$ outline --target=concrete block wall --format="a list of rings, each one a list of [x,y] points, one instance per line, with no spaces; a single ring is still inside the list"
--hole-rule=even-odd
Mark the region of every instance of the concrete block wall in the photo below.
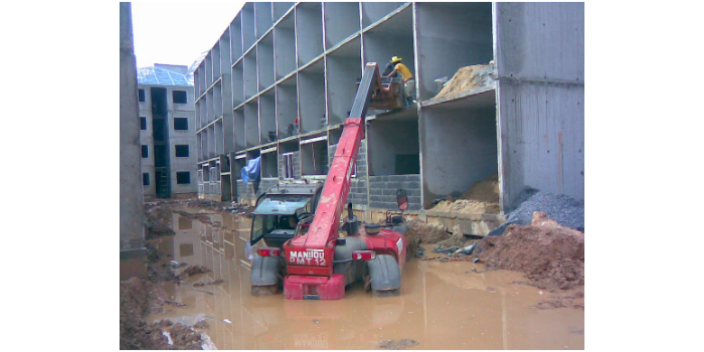
[[[385,209],[394,210],[398,208],[396,196],[396,192],[399,188],[406,189],[409,207],[408,210],[417,211],[422,208],[421,199],[421,188],[420,175],[390,175],[386,176],[369,176],[369,207],[375,209]]]

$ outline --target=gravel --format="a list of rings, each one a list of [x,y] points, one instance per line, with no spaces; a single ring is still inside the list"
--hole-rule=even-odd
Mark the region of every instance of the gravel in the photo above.
[[[529,225],[532,220],[533,212],[538,211],[545,212],[549,218],[559,223],[561,226],[571,228],[583,232],[585,231],[584,218],[584,201],[579,201],[563,194],[555,194],[541,191],[531,188],[526,188],[511,206],[506,222],[490,232],[487,236],[499,236],[503,234],[505,230],[509,225],[514,224],[521,226]]]

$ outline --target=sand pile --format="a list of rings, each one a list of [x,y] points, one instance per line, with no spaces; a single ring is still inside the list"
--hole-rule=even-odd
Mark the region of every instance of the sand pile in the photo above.
[[[494,81],[491,75],[494,71],[494,66],[492,63],[487,65],[475,65],[463,67],[458,70],[449,82],[447,82],[441,91],[434,97],[431,99],[436,99],[454,95],[469,91],[486,86],[487,86]]]
[[[494,173],[484,180],[474,184],[456,200],[451,196],[446,196],[446,200],[441,201],[431,210],[447,212],[455,212],[469,214],[476,214],[489,213],[496,214],[500,213],[499,196],[499,191],[498,174]]]

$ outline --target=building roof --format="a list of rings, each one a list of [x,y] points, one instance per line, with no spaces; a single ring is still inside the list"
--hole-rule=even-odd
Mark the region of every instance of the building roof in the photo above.
[[[158,63],[154,66],[137,69],[138,84],[160,85],[183,86],[193,86],[193,78],[192,74],[185,74],[162,67]],[[187,70],[186,66],[182,67]]]

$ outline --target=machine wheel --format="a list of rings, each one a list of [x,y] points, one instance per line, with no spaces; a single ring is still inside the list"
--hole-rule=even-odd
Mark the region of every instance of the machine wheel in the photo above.
[[[381,291],[374,290],[372,294],[373,297],[377,297],[381,298],[386,297],[392,297],[399,296],[400,294],[400,289],[393,289],[395,290]]]
[[[274,294],[278,293],[279,289],[279,285],[272,285],[268,286],[252,286],[251,288],[251,292],[252,296],[256,296],[258,297],[274,295]]]
[[[369,274],[371,283],[371,287],[374,297],[382,297],[395,296],[400,293],[401,279],[400,269],[396,260],[392,255],[377,255],[375,259],[368,262]]]

